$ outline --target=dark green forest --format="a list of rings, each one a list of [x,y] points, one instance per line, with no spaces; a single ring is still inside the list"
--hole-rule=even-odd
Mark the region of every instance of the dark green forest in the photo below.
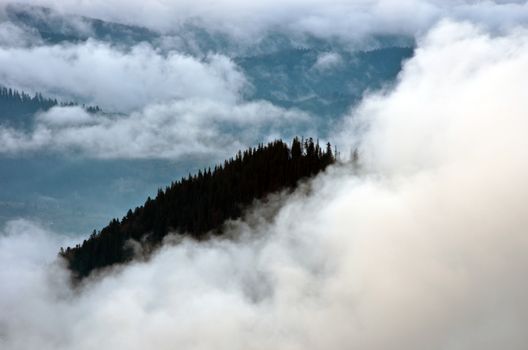
[[[132,239],[141,243],[146,251],[151,251],[161,244],[164,237],[170,233],[178,233],[199,240],[205,239],[211,235],[223,235],[223,225],[227,220],[240,218],[245,210],[253,201],[264,198],[271,193],[294,188],[300,180],[317,174],[336,161],[330,143],[322,149],[313,139],[301,140],[295,138],[290,146],[281,140],[238,152],[235,157],[225,161],[223,165],[216,165],[213,170],[209,168],[175,182],[164,189],[159,189],[156,197],[147,199],[143,206],[131,210],[120,220],[114,219],[99,232],[94,231],[91,236],[82,243],[72,248],[61,249],[60,255],[66,259],[67,263],[75,278],[80,279],[87,276],[94,270],[129,261],[133,258],[133,251],[126,242]]]
[[[27,127],[32,121],[33,115],[39,111],[46,111],[55,106],[77,106],[77,104],[73,102],[60,102],[55,99],[52,99],[44,97],[39,92],[32,96],[22,91],[6,87],[0,86],[0,120],[8,125],[18,127],[25,126]],[[88,113],[96,113],[101,111],[98,106],[83,106]]]

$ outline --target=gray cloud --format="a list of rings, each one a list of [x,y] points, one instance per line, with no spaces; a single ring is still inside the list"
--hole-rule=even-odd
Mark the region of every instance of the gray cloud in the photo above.
[[[333,52],[326,52],[319,55],[313,67],[313,69],[317,69],[318,70],[323,71],[334,68],[342,64],[343,64],[343,60],[341,56],[337,53]]]
[[[297,111],[286,111],[263,102],[243,103],[244,92],[250,87],[244,75],[230,58],[222,55],[190,56],[174,51],[164,52],[147,44],[138,45],[125,49],[91,40],[78,44],[42,45],[31,29],[15,27],[11,22],[1,22],[0,27],[0,80],[6,85],[32,92],[41,92],[49,96],[102,106],[105,110],[127,113],[122,117],[90,116],[75,108],[55,109],[35,120],[35,130],[28,131],[0,128],[1,153],[16,154],[20,152],[43,150],[79,152],[97,157],[157,157],[170,158],[216,150],[213,142],[220,142],[228,151],[271,136],[289,136],[291,132],[281,132],[280,128],[293,129],[294,122],[308,118]],[[120,1],[59,1],[40,0],[30,3],[51,6],[61,13],[76,13],[128,22],[134,18],[140,24],[170,32],[176,31],[187,20],[202,22],[209,28],[231,34],[242,42],[251,42],[273,28],[293,36],[310,34],[327,39],[336,37],[348,42],[356,42],[367,36],[379,34],[399,34],[417,36],[445,16],[474,22],[498,32],[527,21],[526,2],[509,3],[450,1],[333,1],[329,2],[288,0],[280,4],[224,0],[213,4],[202,2],[151,1],[146,9],[143,2],[127,1],[126,6]],[[320,55],[314,69],[325,69],[340,62],[335,54]],[[259,115],[259,125],[254,129],[243,121],[239,113],[246,113],[247,121]],[[90,30],[83,21],[72,21],[69,25],[83,31]],[[228,114],[239,115],[227,126],[218,125]],[[68,126],[58,120],[73,117]],[[295,117],[288,121],[277,113]],[[300,124],[297,133],[306,129]],[[255,130],[266,132],[256,135]],[[170,35],[163,40],[170,41]]]
[[[37,151],[74,153],[97,158],[167,158],[174,159],[196,155],[222,158],[255,142],[280,137],[289,137],[297,132],[310,131],[311,116],[298,110],[279,108],[266,101],[244,102],[242,97],[249,84],[232,60],[222,55],[210,55],[200,58],[173,52],[162,54],[148,45],[137,45],[126,51],[103,43],[89,41],[84,43],[46,46],[0,48],[0,76],[5,84],[28,91],[37,91],[50,95],[101,106],[105,111],[116,110],[126,114],[89,114],[79,107],[57,107],[36,116],[31,129],[23,130],[0,125],[0,154],[13,155]]]
[[[288,110],[277,107],[268,102],[230,103],[206,99],[187,99],[166,104],[153,104],[140,111],[125,115],[89,114],[79,107],[55,107],[48,111],[37,115],[34,127],[30,131],[26,131],[0,126],[0,154],[18,154],[39,151],[74,153],[80,153],[85,156],[99,158],[158,158],[177,159],[195,155],[217,158],[223,158],[262,139],[269,140],[281,137],[290,137],[301,130],[310,131],[313,120],[310,115],[294,109]]]
[[[240,39],[245,38],[249,41],[270,30],[301,34],[305,33],[324,38],[339,37],[347,41],[356,41],[370,35],[396,34],[413,36],[417,33],[424,32],[440,19],[447,16],[459,20],[471,20],[497,29],[525,23],[528,18],[528,10],[526,1],[482,1],[460,0],[355,0],[335,0],[325,1],[315,0],[255,1],[223,0],[213,2],[205,1],[178,1],[152,0],[147,7],[142,0],[114,0],[110,1],[94,0],[87,1],[71,0],[16,0],[15,3],[49,6],[63,13],[73,13],[126,23],[141,25],[166,32],[177,30],[183,23],[190,22],[199,23],[213,30],[228,33]]]
[[[30,29],[21,27],[14,24],[8,21],[0,21],[0,47],[26,47],[37,44],[41,43],[41,39],[39,35]]]
[[[0,153],[10,155],[38,151],[75,153],[98,158],[168,158],[173,159],[195,155],[221,158],[260,140],[276,137],[290,137],[294,125],[299,130],[304,130],[310,117],[304,112],[279,108],[267,102],[243,102],[242,94],[249,86],[244,75],[230,59],[221,55],[210,55],[200,58],[178,53],[174,51],[163,54],[146,43],[126,50],[90,40],[84,43],[41,46],[0,48],[0,76],[4,84],[27,91],[37,91],[49,95],[101,106],[105,111],[115,110],[126,114],[88,114],[79,107],[56,107],[35,117],[33,128],[28,130],[16,129],[0,125]]]
[[[0,280],[4,281],[0,294],[0,344],[7,349],[149,349],[347,349],[354,347],[365,349],[525,349],[528,339],[525,329],[528,318],[527,292],[528,250],[526,204],[528,197],[526,90],[528,67],[528,33],[522,29],[496,38],[471,25],[445,22],[420,41],[416,56],[407,63],[394,90],[368,97],[354,113],[359,122],[349,122],[345,133],[361,148],[360,166],[344,164],[315,179],[312,191],[301,191],[278,202],[281,208],[273,220],[247,221],[232,224],[236,239],[196,243],[191,241],[165,246],[149,263],[137,263],[88,283],[76,294],[65,285],[65,272],[51,259],[59,242],[47,239],[44,230],[22,221],[12,223],[0,238]],[[26,232],[38,232],[36,240]],[[362,130],[360,139],[354,132]]]
[[[30,91],[36,91],[65,98],[70,97],[85,103],[97,104],[106,109],[124,112],[141,108],[148,104],[177,99],[194,98],[204,98],[230,102],[239,99],[239,93],[246,83],[243,75],[232,61],[225,56],[213,55],[201,59],[173,52],[163,55],[149,45],[137,45],[126,52],[102,43],[90,41],[84,43],[23,48],[19,47],[0,47],[0,79],[6,85]]]

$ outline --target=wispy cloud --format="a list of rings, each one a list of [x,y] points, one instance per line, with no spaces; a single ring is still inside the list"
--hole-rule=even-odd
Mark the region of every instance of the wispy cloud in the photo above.
[[[343,60],[341,56],[337,53],[333,52],[327,52],[323,53],[318,56],[313,68],[319,70],[319,71],[323,71],[337,67],[342,64],[343,64]]]
[[[291,34],[309,34],[323,38],[339,37],[347,41],[356,41],[370,35],[414,35],[420,32],[424,32],[443,17],[452,17],[457,20],[469,20],[497,29],[506,26],[525,23],[528,18],[528,10],[526,1],[485,1],[457,0],[356,0],[331,0],[327,1],[313,0],[255,1],[223,0],[213,2],[200,0],[196,1],[183,0],[177,1],[151,0],[147,7],[142,0],[113,0],[109,1],[95,0],[86,1],[74,0],[16,0],[10,2],[49,6],[63,13],[72,13],[150,27],[165,32],[175,31],[184,23],[189,22],[198,23],[212,30],[228,33],[240,39],[253,40],[264,32],[272,31],[285,31]]]
[[[298,110],[289,110],[277,107],[268,102],[230,103],[206,99],[188,99],[164,104],[153,104],[140,111],[125,115],[90,114],[79,107],[56,107],[37,116],[34,127],[28,131],[4,127],[0,127],[0,154],[9,155],[37,152],[60,152],[98,158],[154,158],[179,159],[197,155],[209,157],[213,159],[223,158],[262,139],[273,139],[279,137],[290,137],[303,130],[307,132],[312,131],[314,121],[310,115]]]

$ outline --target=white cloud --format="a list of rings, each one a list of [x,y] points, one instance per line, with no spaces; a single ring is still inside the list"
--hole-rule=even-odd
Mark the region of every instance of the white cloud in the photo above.
[[[367,98],[356,112],[364,131],[361,140],[361,168],[340,167],[315,180],[315,191],[300,192],[285,200],[277,216],[269,223],[236,226],[232,229],[240,235],[237,241],[184,242],[176,246],[166,246],[149,263],[137,263],[86,285],[74,294],[64,283],[64,271],[46,265],[55,248],[27,235],[17,239],[16,233],[27,232],[27,224],[14,223],[0,239],[0,278],[10,289],[0,288],[0,344],[7,349],[173,349],[347,349],[354,347],[370,350],[385,349],[525,349],[528,339],[525,329],[528,318],[527,292],[528,251],[526,204],[528,200],[528,178],[526,96],[528,65],[528,33],[522,30],[494,38],[467,24],[444,23],[421,41],[416,57],[408,62],[394,91]],[[355,130],[347,129],[350,138]],[[41,262],[27,265],[25,261]]]
[[[320,54],[317,58],[317,59],[315,63],[314,62],[313,68],[317,70],[324,71],[330,69],[332,69],[342,64],[343,64],[343,60],[341,56],[337,53],[333,52],[327,52]]]
[[[75,109],[57,109],[42,115],[31,132],[0,128],[1,153],[12,153],[42,149],[78,151],[97,157],[146,157],[153,154],[171,158],[189,154],[191,146],[196,146],[195,153],[207,152],[215,148],[211,140],[221,138],[228,150],[253,142],[255,134],[248,125],[243,129],[249,136],[227,132],[215,122],[210,125],[204,121],[219,121],[218,115],[243,112],[247,114],[269,113],[270,117],[256,129],[268,128],[263,124],[275,125],[267,136],[285,136],[280,127],[291,127],[297,119],[286,121],[276,114],[300,115],[293,111],[287,112],[264,103],[243,103],[243,92],[248,86],[245,76],[229,58],[221,55],[194,57],[172,51],[165,53],[147,44],[124,49],[91,40],[77,44],[26,46],[38,40],[27,35],[27,28],[20,28],[4,21],[0,26],[0,79],[4,85],[63,99],[98,105],[107,111],[123,112],[128,115],[121,118],[88,116]],[[264,32],[272,29],[293,35],[307,33],[328,39],[336,37],[354,42],[372,34],[397,34],[418,35],[444,16],[473,21],[496,30],[503,30],[525,22],[528,18],[526,3],[497,4],[492,2],[481,2],[477,5],[466,1],[351,1],[339,0],[328,2],[287,0],[279,5],[274,2],[244,2],[225,0],[216,3],[155,0],[145,7],[144,2],[112,0],[103,2],[96,0],[79,2],[75,0],[57,1],[40,0],[31,4],[49,5],[64,13],[70,12],[137,23],[169,31],[177,31],[183,21],[200,19],[207,27],[220,30],[252,43]],[[342,63],[338,54],[330,52],[320,55],[314,69],[327,69]],[[88,32],[84,22],[71,20],[68,25]],[[58,125],[65,122],[67,117],[82,118],[67,122],[73,125]],[[171,137],[182,141],[170,142]],[[212,105],[221,111],[212,111]],[[190,110],[197,109],[195,117]],[[162,115],[153,116],[155,110]]]
[[[419,41],[419,47],[400,75],[400,81],[395,90],[373,95],[363,103],[347,121],[346,129],[375,129],[370,138],[361,139],[365,153],[373,153],[368,158],[376,161],[373,167],[401,168],[418,169],[428,164],[440,164],[471,152],[478,152],[472,147],[478,140],[479,146],[492,152],[494,147],[502,148],[503,136],[512,137],[511,129],[517,128],[515,123],[522,119],[521,111],[528,106],[522,96],[527,62],[528,43],[526,29],[513,30],[508,36],[495,37],[468,23],[460,24],[447,21]],[[358,143],[345,132],[341,143]],[[489,135],[489,139],[482,138],[475,140],[484,132]],[[503,123],[497,123],[496,118],[503,119]]]
[[[82,107],[78,106],[68,106],[66,107],[55,107],[50,110],[37,114],[36,118],[40,123],[59,127],[74,125],[93,124],[95,118],[85,111]]]
[[[527,1],[420,0],[304,0],[254,1],[222,0],[213,2],[200,0],[196,1],[184,0],[175,1],[167,0],[150,0],[148,6],[141,0],[91,0],[87,1],[73,0],[16,0],[12,2],[53,7],[62,13],[72,13],[132,24],[137,24],[167,32],[176,30],[185,22],[195,22],[200,23],[211,29],[231,34],[240,39],[245,38],[250,42],[263,33],[269,31],[285,31],[289,33],[308,33],[318,37],[329,38],[337,36],[346,41],[356,41],[373,34],[391,34],[414,35],[419,32],[424,32],[440,19],[446,16],[461,20],[470,20],[484,24],[497,29],[515,24],[522,25],[528,18]]]
[[[28,91],[37,91],[49,95],[75,99],[82,102],[99,105],[105,109],[125,112],[141,108],[150,103],[163,102],[169,100],[191,98],[205,98],[220,101],[235,102],[246,83],[244,76],[229,58],[218,55],[213,55],[201,59],[172,52],[164,56],[149,45],[137,45],[126,52],[102,43],[89,41],[81,44],[70,44],[24,48],[18,47],[0,47],[0,78],[3,84]]]
[[[20,47],[20,46],[24,47],[40,43],[41,39],[39,35],[32,30],[27,28],[23,28],[12,23],[8,21],[0,21],[0,47],[13,47],[15,46]]]
[[[48,111],[38,115],[33,128],[29,132],[0,126],[0,154],[16,154],[40,151],[74,153],[80,153],[85,156],[99,158],[157,158],[178,159],[195,155],[207,156],[213,159],[223,158],[231,155],[238,150],[254,144],[259,140],[280,137],[290,137],[300,130],[310,131],[311,116],[298,110],[286,110],[263,101],[234,104],[205,99],[187,99],[166,104],[150,105],[143,110],[126,115],[89,114],[79,107],[55,107]]]
[[[193,155],[204,155],[213,159],[222,158],[257,142],[277,137],[289,137],[297,132],[309,131],[311,117],[304,112],[280,108],[264,101],[244,102],[242,96],[247,84],[245,77],[228,57],[217,55],[209,55],[202,59],[173,52],[162,54],[148,45],[137,45],[126,51],[99,42],[89,41],[85,43],[48,46],[0,48],[0,76],[4,84],[28,91],[38,91],[50,96],[58,95],[64,98],[101,106],[105,111],[116,110],[126,114],[89,114],[79,107],[56,107],[36,115],[33,127],[27,130],[15,129],[0,125],[0,154],[17,154],[31,152],[55,152],[78,153],[89,157],[104,158],[165,158],[176,159]]]

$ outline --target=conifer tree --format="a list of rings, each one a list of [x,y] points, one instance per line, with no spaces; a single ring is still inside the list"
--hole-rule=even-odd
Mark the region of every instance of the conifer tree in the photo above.
[[[335,161],[329,143],[325,154],[311,137],[302,142],[295,138],[290,149],[284,141],[274,141],[265,146],[261,144],[256,148],[238,152],[235,157],[225,161],[223,166],[217,165],[212,172],[210,168],[197,171],[198,175],[191,175],[178,181],[163,189],[159,189],[155,199],[148,197],[143,206],[128,211],[121,221],[114,219],[97,234],[95,230],[90,238],[73,248],[69,247],[60,253],[67,261],[70,268],[79,279],[88,275],[94,270],[133,259],[133,254],[128,247],[127,241],[134,240],[144,245],[148,252],[161,244],[165,236],[170,232],[187,235],[198,240],[206,239],[209,235],[220,235],[223,231],[222,225],[226,220],[240,218],[244,211],[254,200],[262,199],[269,194],[274,192],[293,189],[299,180],[320,172]]]

